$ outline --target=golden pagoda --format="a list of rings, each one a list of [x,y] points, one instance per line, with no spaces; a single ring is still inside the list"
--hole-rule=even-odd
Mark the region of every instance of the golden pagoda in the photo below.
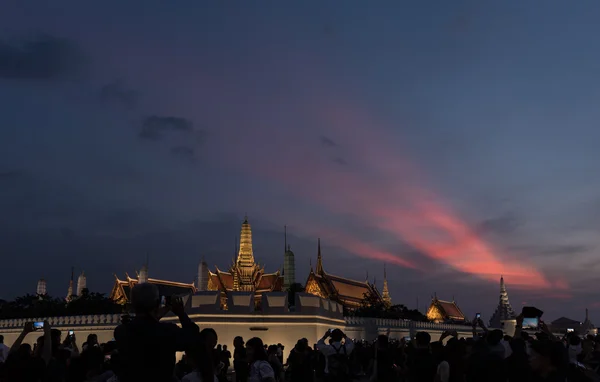
[[[279,271],[268,274],[264,272],[264,268],[255,262],[252,244],[252,234],[251,227],[246,216],[241,228],[239,251],[236,258],[230,266],[228,272],[221,271],[217,266],[215,272],[208,271],[208,281],[207,290],[212,291],[221,291],[221,305],[223,309],[227,309],[227,300],[229,292],[253,292],[255,296],[255,302],[259,303],[263,292],[282,291],[283,283],[283,279]]]
[[[354,309],[359,308],[364,300],[366,295],[376,296],[380,299],[382,298],[375,285],[370,283],[366,279],[364,282],[348,279],[330,274],[324,271],[321,252],[320,239],[318,241],[318,249],[316,271],[311,268],[306,284],[305,290],[306,292],[323,298],[327,298],[335,301],[347,308]]]
[[[386,267],[384,263],[384,279],[383,284],[382,299],[386,307],[389,308],[392,306],[392,300],[389,291],[388,283],[387,278]]]

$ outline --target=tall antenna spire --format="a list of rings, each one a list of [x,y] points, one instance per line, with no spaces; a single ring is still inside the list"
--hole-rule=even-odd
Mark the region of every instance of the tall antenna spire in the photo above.
[[[284,225],[284,253],[286,252],[288,248],[287,247],[287,227],[288,226]]]
[[[73,282],[74,278],[74,268],[72,265],[71,272],[71,277],[70,281]]]

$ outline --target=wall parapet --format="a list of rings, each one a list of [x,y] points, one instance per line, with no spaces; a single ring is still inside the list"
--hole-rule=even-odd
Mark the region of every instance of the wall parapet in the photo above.
[[[49,317],[29,318],[7,319],[0,320],[0,328],[10,329],[15,328],[23,328],[26,322],[48,321],[52,327],[72,327],[95,326],[103,326],[101,325],[114,326],[120,324],[121,320],[122,314],[104,314],[100,315],[91,315],[69,316]]]
[[[380,327],[393,327],[406,329],[425,330],[438,330],[443,331],[447,330],[470,331],[472,326],[468,325],[448,324],[441,323],[425,322],[414,321],[399,319],[372,318],[366,317],[345,317],[346,325],[350,327],[355,326],[363,327],[366,325],[372,325]]]

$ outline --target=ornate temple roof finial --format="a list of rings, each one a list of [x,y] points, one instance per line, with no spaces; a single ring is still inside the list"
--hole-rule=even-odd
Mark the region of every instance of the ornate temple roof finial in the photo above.
[[[325,272],[324,271],[322,261],[321,249],[320,238],[318,238],[318,254],[317,259],[316,272],[317,274],[321,274]]]
[[[391,297],[389,293],[389,289],[387,279],[386,265],[384,262],[384,279],[383,284],[382,299],[384,303],[387,307],[391,307]]]

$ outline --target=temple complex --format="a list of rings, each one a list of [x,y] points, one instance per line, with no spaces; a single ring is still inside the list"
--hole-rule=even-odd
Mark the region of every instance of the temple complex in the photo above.
[[[505,323],[508,321],[513,321],[516,319],[516,315],[509,301],[507,292],[504,280],[501,275],[500,282],[500,292],[499,303],[489,322],[489,326],[493,328],[503,328]]]
[[[455,301],[446,301],[440,300],[435,296],[434,296],[429,307],[427,311],[426,316],[428,320],[436,323],[455,322],[465,322],[465,316],[457,305]]]
[[[252,244],[252,230],[246,216],[241,228],[239,251],[237,255],[237,259],[233,260],[227,272],[221,270],[217,267],[214,273],[208,270],[208,282],[206,288],[209,291],[221,291],[221,305],[222,309],[227,309],[227,300],[229,292],[253,292],[256,304],[260,304],[262,293],[283,290],[283,278],[278,270],[274,273],[265,273],[264,268],[255,262]]]
[[[333,275],[328,273],[324,270],[321,252],[320,239],[318,241],[318,249],[316,271],[311,268],[305,287],[306,293],[312,294],[320,297],[330,299],[341,304],[346,308],[355,309],[360,307],[366,295],[376,296],[376,298],[382,299],[382,297],[374,284],[369,283],[367,280],[363,282],[348,279]],[[387,284],[387,278],[384,281],[384,291],[386,290]],[[391,306],[391,299],[387,291],[387,297]]]

